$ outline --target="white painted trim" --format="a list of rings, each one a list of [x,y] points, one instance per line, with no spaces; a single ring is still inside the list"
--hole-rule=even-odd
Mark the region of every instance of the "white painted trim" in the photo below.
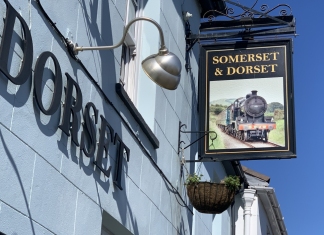
[[[250,235],[250,226],[251,222],[250,221],[252,213],[251,214],[251,209],[254,199],[256,191],[257,190],[251,189],[243,189],[245,190],[241,193],[242,197],[242,200],[244,204],[244,214],[243,212],[244,218],[244,235]]]
[[[259,197],[265,209],[269,222],[271,229],[274,234],[279,234],[286,235],[288,234],[284,221],[278,201],[275,193],[274,188],[270,187],[252,186],[249,186],[250,189],[256,190],[257,195],[259,195]],[[265,208],[269,208],[268,210]]]

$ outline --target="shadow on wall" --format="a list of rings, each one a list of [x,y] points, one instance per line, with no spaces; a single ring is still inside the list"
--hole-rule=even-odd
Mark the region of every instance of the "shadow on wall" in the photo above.
[[[87,33],[90,44],[89,46],[100,46],[104,46],[113,45],[113,26],[117,27],[118,22],[112,22],[113,20],[108,12],[113,12],[114,9],[110,9],[109,2],[111,1],[93,1],[89,4],[89,12],[87,11],[86,2],[83,0],[81,2],[81,6],[83,13],[83,18],[87,27]],[[121,47],[111,50],[99,50],[97,51],[100,57],[100,67],[98,73],[101,77],[101,87],[104,92],[110,99],[115,100],[116,95],[115,89],[115,85],[119,77],[115,68],[116,66],[116,62],[114,57],[115,53],[119,63],[121,58]],[[97,22],[99,14],[101,16],[100,21],[100,29]],[[93,53],[93,57],[96,52],[87,51],[82,53]],[[94,45],[92,44],[92,40],[96,40],[95,41]],[[120,37],[123,35],[115,35]],[[101,6],[99,6],[99,2],[100,2]],[[119,42],[120,38],[117,39]],[[99,9],[101,12],[99,13]]]
[[[50,117],[46,117],[47,123],[43,125],[44,117],[35,103],[35,99],[31,96],[32,88],[32,78],[31,78],[21,86],[12,86],[10,82],[11,93],[7,92],[8,83],[8,79],[4,78],[4,82],[6,86],[1,86],[0,90],[1,96],[13,106],[20,107],[27,103],[28,100],[33,103],[33,109],[38,127],[43,134],[47,136],[52,136],[56,134],[60,120],[61,112],[61,108]],[[79,165],[87,176],[92,174],[95,179],[100,185],[107,193],[110,187],[109,181],[105,177],[101,178],[100,175],[102,174],[92,163],[89,158],[84,158],[82,152],[79,152],[75,144],[71,143],[70,150],[68,146],[69,137],[61,131],[61,137],[58,143],[58,147],[63,154],[68,158],[70,157],[72,161]],[[126,219],[127,210],[122,207],[124,203],[119,199],[119,195],[114,197],[119,205],[121,217],[125,223]],[[102,45],[103,43],[98,29],[96,30],[95,23],[88,22],[90,24],[89,29],[92,29],[92,34],[97,34],[98,45]],[[102,59],[102,64],[111,64],[114,69],[114,61],[113,56],[108,56],[107,54],[101,53]],[[44,69],[43,78],[54,81],[54,73],[48,68]],[[77,72],[80,68],[74,60],[67,54],[74,72],[75,76],[73,79],[77,79]],[[19,174],[9,150],[5,148],[8,156],[15,170],[20,183],[21,185],[21,180]],[[77,127],[78,139],[80,139],[81,113],[77,112],[76,117],[72,117],[78,119]],[[21,36],[14,34],[14,39],[11,44],[14,45],[18,44],[21,48]],[[106,74],[111,74],[112,71],[107,68],[107,66],[102,66],[102,77],[105,78]],[[46,24],[49,30],[53,35],[57,42],[61,42],[56,33],[52,29],[47,22]],[[106,117],[110,116],[108,105],[104,100],[104,112]],[[102,5],[103,12],[109,11],[109,7],[106,1],[103,1]],[[114,131],[119,134],[121,139],[121,128],[114,124]],[[105,28],[102,33],[102,35],[111,35],[111,30]],[[23,192],[30,219],[31,217],[29,210],[26,194],[23,190]],[[117,151],[116,147],[108,149],[114,153],[109,155],[115,156]],[[41,93],[48,88],[45,84],[47,82],[42,80],[43,84]],[[102,17],[103,25],[107,26],[107,17]],[[92,10],[91,16],[93,21],[96,17],[96,12]],[[59,43],[60,47],[67,53],[66,49],[63,43]],[[104,164],[107,169],[108,160],[107,157],[108,153],[106,152],[106,158]],[[125,190],[117,190],[118,193],[124,195],[126,194]],[[114,89],[115,77],[114,77],[111,88]],[[103,79],[103,83],[107,81],[112,82],[107,79]],[[94,5],[92,9],[98,9]],[[121,178],[125,181],[125,175]],[[9,58],[10,64],[13,59]],[[16,54],[14,53],[10,53],[11,56]],[[87,159],[88,164],[83,160]],[[13,51],[15,46],[11,46]],[[108,63],[111,58],[112,63]],[[127,172],[127,163],[125,172]],[[98,4],[96,0],[94,4]],[[37,10],[37,5],[34,5]],[[3,137],[1,142],[4,142]],[[95,170],[98,173],[94,174]],[[31,224],[33,226],[32,221]]]
[[[139,234],[138,226],[137,221],[133,214],[132,209],[130,206],[129,202],[126,195],[126,190],[122,190],[124,191],[117,191],[113,192],[113,197],[116,201],[118,205],[119,212],[121,216],[123,225],[126,225],[126,215],[128,215],[129,219],[133,229],[133,231],[135,235]],[[123,198],[125,198],[125,200],[120,200]],[[121,195],[119,194],[122,194],[122,197],[120,197]]]
[[[71,160],[77,164],[80,164],[80,168],[82,168],[84,172],[88,176],[92,174],[96,181],[97,181],[101,184],[108,184],[108,180],[101,180],[100,177],[101,172],[97,169],[87,157],[84,158],[82,151],[78,152],[76,145],[71,143],[70,148],[68,148],[69,138],[67,135],[61,132],[60,140],[57,141],[59,150],[68,158],[71,157]],[[42,133],[48,136],[52,136],[58,131],[58,127],[60,120],[62,107],[57,110],[49,119],[46,124],[43,124],[44,116],[40,111],[34,99],[33,101],[34,107],[34,112],[37,124]],[[81,71],[86,78],[87,74],[80,67],[76,61],[72,59],[63,43],[61,43],[61,39],[48,23],[49,22],[45,21],[46,25],[56,41],[59,42],[58,44],[65,53],[70,63],[74,73],[73,79],[79,82],[78,79],[78,71]],[[45,89],[45,83],[50,79],[54,84],[54,75],[52,69],[45,68],[43,74],[43,84],[41,93],[43,94]],[[80,141],[81,128],[81,115],[83,112],[83,106],[86,104],[83,104],[81,111],[76,113],[77,126],[78,138]],[[16,96],[24,103],[28,102],[27,101],[31,86],[30,84],[28,92],[26,92],[27,87],[23,89],[27,95],[21,96],[17,92]],[[88,28],[89,31],[91,29],[93,34],[96,34],[100,38],[99,30],[94,22],[92,25],[88,19],[90,26]],[[44,14],[39,10],[37,3],[31,2],[40,15]],[[4,90],[2,93],[0,89],[2,97],[7,97],[8,92]],[[96,18],[96,12],[91,11],[92,20]],[[108,163],[107,158],[103,163],[104,167],[108,168],[107,165]],[[66,78],[63,74],[63,84],[67,84]],[[20,86],[18,91],[22,89],[27,83]],[[66,87],[64,87],[63,97],[66,92]],[[103,42],[101,41],[97,44],[101,45]],[[32,83],[32,78],[28,82]],[[98,174],[93,174],[96,170]],[[96,5],[98,1],[94,1]],[[88,16],[90,15],[86,15],[86,20]],[[84,159],[88,159],[85,162]]]
[[[2,80],[1,83],[3,83],[0,87],[0,91],[1,97],[5,99],[6,101],[12,105],[16,104],[16,107],[21,107],[25,105],[27,101],[29,96],[29,92],[27,92],[31,89],[32,85],[31,79],[29,77],[27,80],[23,85],[17,86],[10,82],[8,78],[6,78],[0,71],[0,79]],[[11,48],[9,53],[8,64],[10,75],[15,76],[17,75],[19,71],[15,71],[15,70],[19,70],[19,68],[18,64],[20,63],[21,59],[14,51],[13,53],[13,49],[17,44],[17,47],[23,47],[23,42],[21,38],[17,33],[16,31],[13,31],[12,40],[10,47]],[[14,102],[17,97],[19,98],[19,102]],[[10,93],[6,90],[9,89]]]
[[[190,83],[191,93],[192,93],[191,98],[191,126],[189,126],[188,130],[195,131],[204,131],[200,129],[199,123],[198,102],[198,84],[199,78],[195,76],[195,73],[192,71],[191,60],[193,57],[199,63],[199,56],[200,52],[199,45],[196,44],[191,50],[185,52],[185,59],[190,69],[187,70],[188,78]],[[202,139],[195,144],[191,146],[190,155],[190,160],[196,160],[199,156],[198,149],[198,145]],[[201,168],[201,163],[196,164],[192,162],[189,167],[189,173],[192,174],[197,170],[195,166],[200,165],[198,168]],[[200,134],[192,133],[190,137],[191,142],[196,140],[202,135]],[[189,225],[192,231],[193,225],[193,217],[189,217]],[[194,23],[195,24],[191,25],[192,29],[193,30],[200,27]],[[197,73],[199,75],[199,71],[194,71]],[[198,63],[198,70],[199,70],[199,65]]]
[[[0,137],[2,146],[5,151],[6,155],[8,158],[10,162],[12,167],[14,170],[13,174],[15,174],[19,182],[19,183],[26,207],[28,214],[28,219],[30,223],[33,234],[35,234],[35,230],[34,227],[30,210],[27,197],[25,190],[23,186],[22,180],[15,162],[13,157],[8,148],[4,138],[0,129]],[[2,234],[1,231],[0,234]],[[3,155],[2,157],[4,157]],[[4,190],[3,188],[2,190]]]
[[[92,36],[96,35],[97,45],[107,44],[103,39],[104,38],[112,42],[112,32],[111,25],[106,22],[110,22],[108,17],[103,14],[102,21],[103,28],[100,35],[96,22],[97,14],[96,9],[98,9],[98,1],[95,1],[91,6],[90,16],[86,13],[85,17],[88,21],[90,31]],[[105,91],[107,95],[112,92],[115,95],[114,86],[116,80],[116,76],[107,77],[107,74],[116,74],[115,67],[115,61],[112,53],[103,52],[99,53],[101,58],[101,62],[103,65],[108,64],[111,66],[102,66],[101,77],[103,78],[102,83],[102,87]],[[82,168],[85,174],[90,175],[92,174],[95,179],[106,192],[108,192],[110,188],[109,180],[101,180],[100,173],[97,169],[97,174],[94,174],[95,171],[91,162],[85,162],[81,151],[78,157],[77,147],[72,143],[70,153],[71,159]],[[116,201],[123,224],[127,223],[126,216],[129,216],[134,229],[135,234],[138,234],[137,222],[133,215],[133,214],[126,196],[126,190],[117,190],[113,193],[113,197]],[[58,128],[51,129],[51,127],[58,125],[60,114],[60,110],[52,116],[51,115],[50,120],[46,125],[41,122],[41,114],[34,102],[34,110],[37,123],[39,128],[45,136],[50,136],[54,135]],[[192,93],[192,102],[193,106],[192,111],[192,125],[191,130],[195,130],[197,128],[195,124],[196,120],[197,95],[196,92],[195,83],[196,79],[190,71],[190,77]],[[20,86],[16,94],[22,102],[20,101],[18,105],[24,105],[27,101],[30,93],[25,90],[26,88],[30,92],[32,79],[23,85],[25,86]],[[58,144],[61,151],[69,158],[69,153],[67,149],[62,147],[67,146],[68,139],[66,135],[62,133],[61,139]],[[14,102],[14,96],[5,91],[0,91],[2,96],[14,105],[18,104]],[[111,109],[108,108],[105,102],[103,111],[106,117],[110,116]],[[104,0],[102,6],[103,12],[109,11],[109,6]],[[185,234],[183,221],[181,221],[179,231],[180,229],[180,234]],[[119,126],[115,125],[114,126],[115,131],[121,135],[121,123]],[[51,75],[48,77],[53,77],[52,71],[45,69],[44,74]],[[75,77],[77,80],[77,74],[78,66],[73,66]],[[196,149],[192,148],[190,159],[195,155]],[[125,176],[123,173],[122,184],[126,189],[125,182]],[[126,168],[125,172],[127,173],[127,163],[123,166]],[[25,201],[27,205],[27,199],[25,193],[24,194]],[[80,113],[78,113],[78,120],[81,120]],[[192,140],[197,136],[192,133]],[[108,165],[108,161],[104,162],[106,168]],[[21,182],[18,171],[17,176],[21,184]],[[74,61],[70,59],[71,64],[75,65]],[[116,152],[117,147],[110,151]],[[80,128],[80,123],[78,123],[78,133]],[[12,159],[10,153],[6,154]],[[61,42],[61,48],[65,49]],[[23,95],[18,95],[21,91]],[[2,143],[4,141],[1,134]],[[11,161],[13,166],[15,161]],[[111,164],[110,165],[115,166],[115,164]],[[179,10],[181,8],[175,8]],[[110,155],[115,156],[115,154]]]
[[[81,5],[87,26],[89,41],[93,39],[97,41],[95,44],[99,46],[104,45],[113,45],[113,26],[117,27],[107,12],[111,12],[115,9],[110,9],[109,1],[95,1],[91,2],[89,8],[89,13],[86,9],[86,2],[82,0]],[[115,53],[119,64],[121,57],[121,47],[114,50],[104,51],[98,51],[100,57],[101,69],[100,73],[101,77],[101,88],[109,99],[114,100],[116,99],[115,85],[119,76],[116,70],[116,61],[114,57]],[[128,166],[124,158],[123,160],[122,168],[125,173],[122,173],[121,182],[121,186],[124,190],[120,190],[115,187],[112,190],[112,195],[117,205],[118,211],[123,225],[127,225],[127,218],[129,219],[135,234],[139,234],[137,222],[133,215],[126,193],[126,179],[128,172]],[[112,126],[116,133],[122,138],[122,126],[120,119],[108,105],[106,101],[102,99],[104,116],[109,118],[113,122]],[[112,173],[111,177],[114,177],[116,166],[116,159],[118,146],[109,149],[110,163]],[[100,180],[98,182],[103,190],[108,193],[110,186],[109,182],[104,182]],[[99,9],[101,8],[100,29],[97,23]],[[98,194],[99,204],[102,208],[102,199],[100,198],[99,189],[96,184]],[[108,160],[103,162],[106,168],[108,164]],[[99,2],[100,2],[101,6],[99,6]],[[123,35],[117,35],[121,37]]]
[[[172,0],[173,4],[174,4],[174,8],[177,10],[178,14],[178,15],[182,15],[181,8],[181,7],[184,3],[186,0]],[[144,9],[146,5],[148,1],[148,0],[144,0],[143,3],[143,4]],[[170,8],[170,6],[167,7]]]

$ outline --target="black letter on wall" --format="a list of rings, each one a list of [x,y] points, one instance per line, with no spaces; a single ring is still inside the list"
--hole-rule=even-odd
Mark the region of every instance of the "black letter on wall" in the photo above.
[[[34,90],[35,98],[40,109],[43,113],[47,115],[51,115],[55,113],[58,108],[60,107],[60,103],[62,94],[62,76],[61,69],[59,63],[57,59],[53,53],[46,51],[48,52],[43,52],[39,57],[37,61],[35,66],[34,77]],[[43,73],[45,66],[45,64],[48,58],[52,58],[54,62],[55,68],[54,89],[52,101],[50,107],[46,110],[43,105],[42,100],[42,81]]]
[[[121,185],[121,178],[122,166],[122,162],[124,157],[124,153],[126,154],[126,158],[127,162],[129,161],[130,151],[130,149],[124,144],[116,132],[115,136],[114,143],[117,144],[118,152],[117,150],[116,167],[114,181],[113,181],[116,186],[121,190],[123,190],[122,186]]]
[[[0,69],[3,74],[13,83],[17,85],[21,85],[25,83],[31,74],[32,70],[33,50],[32,38],[28,27],[26,23],[19,13],[11,6],[8,0],[4,0],[7,6],[7,10],[4,29],[1,43],[0,48]],[[14,30],[14,24],[17,17],[22,26],[24,37],[22,48],[24,55],[22,59],[21,69],[16,77],[11,76],[8,70],[8,61],[10,48],[12,37]]]
[[[58,126],[67,136],[70,136],[69,132],[70,130],[72,137],[72,141],[77,145],[75,146],[80,146],[77,138],[78,128],[77,112],[81,111],[82,105],[82,94],[79,86],[72,78],[68,73],[65,73],[67,77],[67,85],[65,101],[63,115],[62,120],[62,124]],[[75,87],[76,91],[76,98],[73,97],[73,87]],[[72,122],[71,120],[72,117]]]
[[[111,166],[109,167],[107,171],[105,171],[102,167],[102,161],[103,157],[107,158],[109,147],[109,143],[112,142],[113,142],[114,131],[113,129],[104,117],[105,116],[100,115],[101,119],[101,126],[100,131],[99,142],[96,160],[95,163],[98,168],[108,177],[109,177],[111,169]],[[107,132],[107,128],[109,129],[109,133]],[[105,156],[103,156],[104,154],[105,151]],[[106,135],[107,133],[107,137],[106,139]]]
[[[89,102],[85,107],[83,114],[84,123],[83,126],[83,131],[81,135],[81,145],[80,150],[83,150],[84,154],[88,157],[92,157],[94,154],[96,146],[96,131],[95,124],[97,124],[98,120],[98,111],[95,106],[92,102]],[[93,109],[95,118],[94,123],[93,123],[91,115],[91,108]],[[87,138],[88,142],[88,147],[86,147],[86,143],[85,138]]]

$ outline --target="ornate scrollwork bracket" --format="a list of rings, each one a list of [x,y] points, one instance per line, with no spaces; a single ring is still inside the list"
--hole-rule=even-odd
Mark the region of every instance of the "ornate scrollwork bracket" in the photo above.
[[[187,128],[186,124],[181,124],[183,123],[179,122],[179,126],[178,141],[178,155],[180,154],[181,150],[183,150],[189,147],[200,140],[206,136],[206,135],[211,134],[210,137],[209,137],[213,145],[213,141],[217,139],[217,133],[214,131],[186,131],[182,130],[183,128],[185,129]],[[204,134],[197,139],[188,145],[184,147],[181,147],[182,144],[186,144],[185,143],[182,139],[181,141],[181,133],[197,133]]]
[[[265,4],[258,4],[259,0],[255,0],[251,7],[245,6],[232,0],[217,0],[226,3],[226,8],[222,11],[215,9],[206,11],[202,16],[202,21],[200,29],[200,34],[195,35],[190,33],[186,35],[187,51],[191,49],[197,41],[212,40],[216,41],[221,40],[252,40],[256,37],[275,37],[291,35],[296,36],[295,19],[292,14],[292,10],[290,6],[286,4],[279,4],[271,8]]]
[[[270,16],[269,13],[273,12],[277,9],[279,9],[279,16],[283,16],[292,15],[292,11],[291,7],[287,4],[279,4],[276,6],[270,9],[268,5],[263,3],[260,7],[260,11],[255,9],[257,4],[259,0],[255,0],[251,7],[249,7],[245,6],[233,1],[229,0],[222,0],[225,2],[235,6],[242,10],[239,14],[235,14],[235,9],[232,7],[227,7],[225,11],[226,12],[222,12],[217,10],[210,10],[204,13],[203,18],[208,18],[210,22],[211,21],[215,18],[216,18],[214,14],[210,14],[215,12],[220,16],[224,16],[232,20],[238,20],[242,18],[260,18],[264,17],[266,18],[270,18],[279,22],[286,24],[286,23],[287,22],[278,20],[274,17]]]

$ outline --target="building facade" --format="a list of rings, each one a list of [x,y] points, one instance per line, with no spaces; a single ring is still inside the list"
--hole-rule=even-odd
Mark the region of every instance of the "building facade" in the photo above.
[[[192,32],[199,33],[201,4],[195,0],[74,0],[70,1],[18,0],[0,0],[0,13],[4,19],[0,24],[0,102],[2,109],[0,116],[0,189],[0,232],[4,234],[144,234],[244,234],[241,228],[244,221],[241,211],[243,203],[241,194],[236,194],[236,204],[220,215],[201,214],[193,209],[187,197],[184,183],[186,174],[200,170],[206,180],[219,181],[229,174],[244,175],[239,163],[182,163],[183,158],[189,160],[197,159],[197,144],[179,152],[179,122],[186,125],[188,130],[198,131],[198,72],[199,44],[195,45],[190,51],[186,51],[185,31],[186,25],[182,12],[189,12],[193,15],[189,19]],[[81,46],[102,46],[116,44],[122,39],[124,26],[135,18],[144,16],[153,19],[161,26],[167,48],[181,59],[182,67],[180,84],[176,90],[167,90],[150,81],[141,67],[141,61],[148,56],[158,52],[160,40],[158,31],[154,25],[144,21],[138,21],[130,27],[121,46],[111,50],[81,52],[75,56],[70,43],[76,43]],[[197,134],[181,133],[182,148],[197,139]],[[270,216],[264,211],[263,216]]]

